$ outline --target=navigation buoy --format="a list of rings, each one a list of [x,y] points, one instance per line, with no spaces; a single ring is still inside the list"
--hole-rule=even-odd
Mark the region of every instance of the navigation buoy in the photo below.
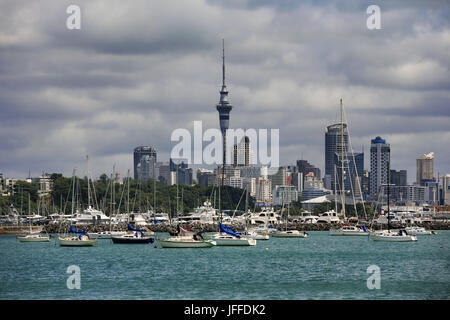
[[[154,248],[157,248],[157,245],[155,245]]]
[[[441,248],[443,248],[442,244],[440,247]]]

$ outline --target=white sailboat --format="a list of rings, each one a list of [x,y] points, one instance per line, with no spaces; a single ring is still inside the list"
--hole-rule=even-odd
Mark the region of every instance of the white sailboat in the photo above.
[[[341,120],[340,124],[341,132],[340,139],[341,158],[340,156],[341,167],[340,165],[341,173],[341,182],[340,186],[341,204],[341,214],[343,217],[344,221],[348,221],[345,215],[345,202],[346,198],[345,189],[345,168],[346,156],[345,151],[346,149],[345,144],[344,133],[343,108],[342,99],[340,99],[340,108]],[[369,232],[365,226],[359,226],[348,224],[350,225],[345,225],[339,228],[332,228],[328,231],[330,236],[368,236]],[[337,203],[336,199],[337,193],[336,187],[337,179],[337,171],[336,165],[334,171],[335,193],[335,206],[337,212]],[[356,207],[353,190],[354,190],[353,186],[351,185],[351,190],[353,198],[353,202],[355,205],[355,210],[356,216],[358,216],[357,212]],[[356,181],[359,181],[358,174],[356,166],[355,161],[353,161],[355,167],[356,175]],[[361,196],[361,200],[363,201],[361,188],[358,182],[359,192]],[[349,180],[351,184],[352,180],[350,176]],[[336,146],[338,143],[336,140]],[[347,128],[348,131],[348,125]]]
[[[85,231],[79,231],[75,230],[71,225],[70,230],[73,233],[78,234],[78,236],[74,236],[58,237],[58,242],[60,246],[80,247],[89,246],[94,246],[96,245],[98,240],[96,239],[91,239],[87,234]]]
[[[275,232],[271,233],[271,236],[277,238],[306,238],[309,236],[308,235],[305,231],[301,231],[293,229],[294,230],[289,230],[287,226],[289,214],[289,210],[290,204],[288,204],[286,219],[285,230],[276,230]],[[284,201],[283,201],[283,205],[281,210],[283,209],[284,205]],[[283,194],[283,198],[284,200],[284,192]]]
[[[202,237],[201,233],[196,233],[188,231],[180,227],[180,231],[177,236],[172,237],[164,239],[157,239],[158,243],[164,248],[210,248],[216,245],[216,242],[212,240],[207,240]]]
[[[390,166],[388,161],[387,164],[387,206],[388,210],[387,214],[388,218],[388,229],[375,232],[371,233],[370,238],[375,241],[396,242],[412,242],[417,241],[417,236],[415,235],[408,234],[406,230],[402,229],[392,230],[390,223],[390,206],[389,208],[390,202],[389,192],[390,176]]]
[[[19,236],[16,238],[21,242],[49,242],[50,240],[50,236],[48,235],[42,235],[38,233],[40,232],[34,233],[32,232],[31,219],[29,221],[29,233],[25,235]],[[29,215],[30,213],[30,195],[28,192],[28,197]]]

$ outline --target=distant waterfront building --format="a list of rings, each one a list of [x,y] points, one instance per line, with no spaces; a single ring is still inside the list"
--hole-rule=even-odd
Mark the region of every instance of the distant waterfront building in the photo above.
[[[304,178],[308,173],[313,172],[315,177],[318,177],[316,178],[320,179],[321,175],[320,169],[311,164],[306,160],[297,160],[297,164],[298,172],[302,172]]]
[[[17,184],[18,179],[12,178],[4,178],[3,183],[4,183],[3,188],[3,194],[7,196],[13,195],[17,193],[16,182]]]
[[[157,153],[155,148],[151,146],[139,146],[134,149],[133,157],[134,179],[138,179],[139,177],[138,166],[140,162],[141,164],[141,160],[144,156],[148,156],[153,159],[151,161],[156,164],[157,158]]]
[[[233,165],[236,166],[240,166],[249,167],[253,165],[253,152],[251,148],[250,143],[249,137],[245,136],[240,143],[234,145],[233,150],[232,156],[233,158]]]
[[[407,171],[405,170],[401,170],[397,171],[395,170],[390,170],[390,183],[397,186],[406,186],[407,184]]]
[[[324,189],[306,188],[302,191],[302,201],[305,201],[323,196],[331,193],[330,192],[330,191]]]
[[[388,162],[390,162],[390,145],[385,142],[387,141],[378,136],[376,138],[371,140],[370,159],[370,195],[375,199],[380,187],[387,184],[388,176],[387,170]]]
[[[344,186],[346,191],[352,191],[354,196],[361,196],[361,187],[363,183],[364,165],[364,153],[358,153],[344,152]],[[336,176],[337,178],[336,186],[339,186],[335,189],[340,190],[340,184],[342,183],[341,154],[339,153],[335,153]],[[330,189],[334,190],[334,178]]]
[[[443,204],[448,206],[449,204],[450,206],[450,174],[446,174],[448,175],[443,176]]]
[[[168,162],[157,162],[156,165],[156,174],[157,180],[163,183],[171,185],[171,172],[170,163]]]
[[[138,174],[137,177],[140,180],[144,180],[154,179],[156,175],[156,157],[151,156],[147,155],[143,155],[145,156],[142,156],[140,161],[138,164],[136,169]]]
[[[422,185],[423,185],[424,181],[429,180],[427,181],[434,180],[434,152],[431,152],[427,154],[423,154],[419,159],[416,159],[416,183]]]
[[[325,134],[325,176],[327,176],[330,182],[330,186],[325,187],[332,189],[334,184],[335,174],[334,167],[335,169],[335,153],[341,154],[341,152],[348,152],[349,139],[347,129],[347,124],[344,123],[343,125],[339,124],[334,124],[327,127]]]
[[[46,173],[44,173],[40,176],[35,178],[32,178],[32,182],[39,183],[38,194],[40,197],[48,195],[53,189],[53,182],[50,175]]]
[[[257,203],[258,202],[263,202],[267,203],[272,201],[272,187],[271,180],[266,178],[256,178],[255,185],[256,183],[256,190],[255,195]]]
[[[243,186],[244,178],[238,177],[231,177],[227,178],[227,185],[231,187],[243,189]]]
[[[286,167],[279,167],[277,172],[275,174],[271,175],[269,175],[269,178],[272,182],[272,188],[273,188],[278,185],[283,186],[287,184],[287,172]]]
[[[214,185],[215,183],[216,176],[212,170],[202,169],[198,169],[196,174],[197,176],[197,180],[200,185],[205,186],[205,187]]]
[[[297,202],[298,200],[298,192],[295,186],[283,185],[278,185],[276,186],[275,186],[272,192],[273,200],[274,203],[281,204],[289,204],[293,202]]]

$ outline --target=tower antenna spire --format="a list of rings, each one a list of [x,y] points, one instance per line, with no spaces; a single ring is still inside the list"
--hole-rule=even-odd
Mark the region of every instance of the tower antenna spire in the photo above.
[[[222,39],[223,49],[223,54],[222,58],[223,62],[223,86],[225,86],[225,54],[224,43],[224,39]]]

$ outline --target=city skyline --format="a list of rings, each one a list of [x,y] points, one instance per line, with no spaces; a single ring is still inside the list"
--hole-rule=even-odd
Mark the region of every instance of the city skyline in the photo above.
[[[120,12],[130,12],[111,18],[107,4],[79,1],[82,12],[82,29],[69,31],[65,27],[65,3],[44,2],[37,4],[1,3],[0,8],[0,62],[0,106],[2,113],[0,120],[0,172],[9,177],[26,178],[30,169],[33,177],[45,172],[59,172],[69,177],[76,166],[79,174],[85,171],[85,155],[89,154],[93,176],[110,172],[114,163],[123,176],[133,168],[133,149],[138,146],[155,146],[160,160],[169,161],[171,147],[170,134],[176,128],[192,129],[194,120],[202,120],[205,128],[219,128],[215,106],[221,82],[221,38],[227,41],[227,87],[234,106],[229,128],[280,128],[280,165],[293,165],[298,159],[305,159],[325,172],[324,149],[324,134],[327,126],[339,123],[339,98],[343,99],[350,138],[355,152],[360,152],[364,145],[365,170],[370,170],[369,159],[370,141],[379,135],[391,145],[391,170],[407,170],[408,183],[415,182],[416,160],[424,153],[435,152],[434,171],[442,176],[450,172],[450,144],[449,119],[449,10],[439,1],[424,5],[415,1],[405,8],[396,1],[381,5],[382,30],[366,29],[366,1],[352,2],[339,7],[335,0],[317,4],[308,1],[298,5],[286,2],[256,4],[252,1],[223,4],[213,1],[155,5],[139,2],[131,8],[125,3],[117,3]]]

